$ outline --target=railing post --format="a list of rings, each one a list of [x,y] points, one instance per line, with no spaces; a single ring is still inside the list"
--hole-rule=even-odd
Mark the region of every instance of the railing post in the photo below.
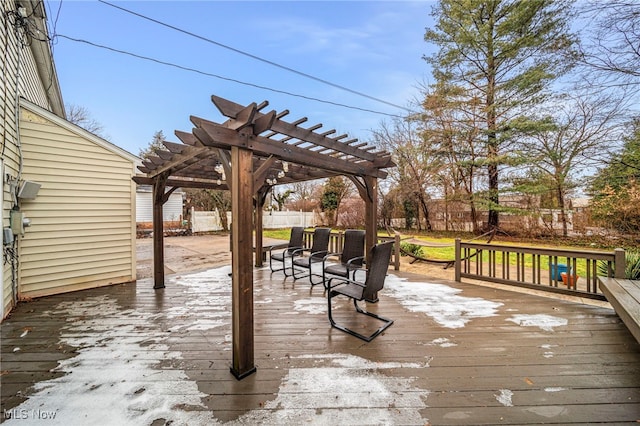
[[[462,260],[461,253],[461,241],[458,237],[455,240],[455,281],[457,282],[461,282],[461,264]]]
[[[626,278],[626,261],[625,250],[621,248],[616,248],[614,251],[614,264],[615,262],[614,278]]]
[[[400,271],[400,235],[396,231],[394,239],[394,267],[396,271]]]

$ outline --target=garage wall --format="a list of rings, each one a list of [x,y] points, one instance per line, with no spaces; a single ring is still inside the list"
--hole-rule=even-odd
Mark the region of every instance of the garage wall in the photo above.
[[[42,184],[36,200],[20,200],[21,210],[32,223],[20,240],[19,297],[34,297],[135,280],[135,185],[131,179],[134,174],[134,156],[26,101],[21,111],[21,137],[24,160],[23,179]]]

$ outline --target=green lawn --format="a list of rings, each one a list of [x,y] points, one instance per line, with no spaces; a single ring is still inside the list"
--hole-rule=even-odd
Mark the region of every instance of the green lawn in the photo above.
[[[428,259],[441,260],[451,260],[455,259],[455,250],[454,246],[455,242],[455,238],[440,238],[424,236],[415,236],[414,238],[418,240],[439,245],[446,244],[446,247],[430,247],[422,246],[418,248],[420,256]],[[290,229],[277,229],[273,230],[264,230],[262,234],[266,237],[284,240],[288,240],[290,236]],[[528,242],[506,242],[502,243],[498,242],[493,245],[504,245],[517,246],[547,248],[551,247],[550,245]],[[586,273],[586,262],[578,260],[576,267],[577,274],[584,277]],[[532,255],[525,255],[524,261],[527,268],[532,266]],[[584,249],[584,247],[558,246],[553,246],[554,249],[562,248],[571,249]],[[541,270],[549,270],[548,264],[541,264]],[[510,264],[515,266],[516,260],[513,255],[510,259]],[[484,243],[487,239],[477,239],[473,242]],[[378,236],[388,236],[387,232],[380,232]],[[485,251],[483,261],[488,261],[488,255]],[[559,258],[559,263],[565,263],[566,259]],[[402,244],[410,244],[410,242],[406,241]]]

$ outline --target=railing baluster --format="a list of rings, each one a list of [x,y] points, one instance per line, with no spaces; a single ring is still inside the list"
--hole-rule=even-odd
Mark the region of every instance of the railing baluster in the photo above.
[[[516,246],[498,245],[460,242],[460,278],[469,278],[540,289],[567,294],[572,294],[604,300],[604,296],[599,292],[597,284],[598,268],[598,261],[605,262],[608,276],[624,273],[624,250],[618,249],[613,252],[607,252],[572,250],[549,248],[532,248]],[[547,285],[543,285],[542,271],[546,266],[548,270]],[[558,267],[561,259],[566,262],[567,271],[563,271]],[[574,284],[570,287],[562,282],[561,272],[565,272],[567,276],[567,284]],[[580,288],[576,284],[579,270],[584,277],[579,278],[581,284],[584,279],[584,285],[580,284]],[[487,266],[483,263],[485,251],[487,255]],[[472,269],[471,261],[475,262],[475,268]],[[511,268],[514,261],[515,273]],[[483,269],[488,266],[487,274]],[[531,267],[526,267],[529,260]]]

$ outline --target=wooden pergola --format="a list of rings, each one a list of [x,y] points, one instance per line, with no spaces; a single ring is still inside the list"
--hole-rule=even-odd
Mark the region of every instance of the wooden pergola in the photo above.
[[[191,133],[176,130],[175,134],[182,143],[164,142],[166,149],[147,159],[139,169],[146,175],[133,177],[137,183],[153,185],[154,289],[164,289],[163,216],[163,205],[177,188],[202,188],[230,190],[232,195],[232,336],[233,358],[231,371],[238,380],[256,371],[254,360],[253,309],[253,231],[255,226],[256,265],[262,265],[262,210],[272,185],[290,183],[344,175],[354,183],[365,205],[366,253],[377,241],[377,179],[386,177],[385,169],[395,166],[389,153],[355,139],[348,139],[348,134],[335,135],[335,130],[320,132],[322,124],[302,127],[308,118],[302,118],[292,122],[282,120],[290,111],[263,113],[269,102],[244,106],[213,95],[212,102],[227,119],[221,124],[194,116],[189,117],[194,126]]]

